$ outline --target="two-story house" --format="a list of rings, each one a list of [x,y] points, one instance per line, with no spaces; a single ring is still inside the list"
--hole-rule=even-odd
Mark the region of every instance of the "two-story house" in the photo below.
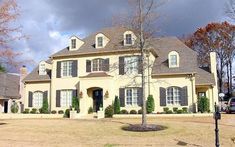
[[[25,87],[25,108],[42,108],[43,97],[47,99],[51,110],[63,110],[68,109],[71,105],[73,96],[79,97],[80,104],[80,114],[87,114],[89,107],[93,107],[95,113],[101,105],[105,108],[113,103],[115,96],[120,97],[121,108],[129,111],[133,109],[137,110],[141,109],[142,102],[141,93],[141,78],[139,65],[140,51],[136,46],[138,37],[129,29],[120,27],[106,28],[83,39],[73,36],[68,40],[69,46],[50,56],[49,60],[41,61],[37,67],[24,79]],[[213,104],[218,101],[217,91],[216,70],[216,60],[215,53],[211,53],[211,67],[209,72],[198,67],[197,62],[197,56],[196,52],[189,48],[176,37],[153,38],[151,42],[151,47],[146,55],[146,66],[145,70],[146,74],[146,94],[153,95],[155,102],[155,112],[162,112],[164,107],[168,107],[171,109],[174,107],[188,107],[191,112],[196,112],[197,97],[201,96],[207,96],[210,100],[210,109],[213,110]]]

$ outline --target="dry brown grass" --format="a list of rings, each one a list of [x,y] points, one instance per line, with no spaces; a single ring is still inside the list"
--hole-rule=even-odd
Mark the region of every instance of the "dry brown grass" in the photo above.
[[[207,147],[214,146],[214,128],[213,119],[209,117],[204,117],[202,118],[160,118],[148,119],[149,123],[164,125],[169,128],[165,130],[156,132],[130,132],[124,131],[120,128],[129,123],[134,124],[139,123],[141,119],[114,119],[92,120],[80,120],[58,119],[29,119],[7,120],[0,120],[1,125],[0,126],[0,146],[6,147],[11,146],[31,146],[46,146],[50,147],[57,146],[69,147],[74,146],[103,146],[107,147],[120,146],[168,146],[180,146]],[[221,121],[219,122],[220,136],[220,142],[221,146],[227,146],[225,147],[235,146],[235,144],[232,140],[235,136],[235,114],[229,115],[224,114]]]

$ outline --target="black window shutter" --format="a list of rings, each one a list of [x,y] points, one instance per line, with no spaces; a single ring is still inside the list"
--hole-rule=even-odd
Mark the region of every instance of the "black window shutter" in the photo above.
[[[180,92],[181,96],[181,106],[188,106],[188,95],[187,86],[183,87],[181,90],[181,94]]]
[[[33,99],[33,94],[30,90],[28,94],[28,107],[32,107]]]
[[[138,56],[138,62],[137,60],[138,64],[137,63],[138,67],[137,66],[138,70],[138,74],[141,74],[142,69],[141,62],[141,56]]]
[[[143,104],[142,92],[142,88],[138,88],[137,91],[138,97],[137,102],[138,106],[142,106]]]
[[[119,88],[119,93],[120,105],[121,107],[125,107],[125,89],[123,88]]]
[[[162,87],[160,87],[160,106],[166,106],[166,89]]]
[[[77,61],[78,60],[74,60],[72,63],[72,77],[77,77],[77,64],[78,66]]]
[[[73,97],[77,97],[77,89],[76,89],[72,91],[72,93]]]
[[[91,60],[86,60],[86,72],[91,72]]]
[[[109,58],[105,59],[103,61],[103,71],[109,71]]]
[[[60,90],[56,90],[56,107],[60,107]]]
[[[124,75],[124,57],[119,57],[119,75]]]
[[[57,78],[61,78],[61,62],[59,60],[57,63],[56,76]]]

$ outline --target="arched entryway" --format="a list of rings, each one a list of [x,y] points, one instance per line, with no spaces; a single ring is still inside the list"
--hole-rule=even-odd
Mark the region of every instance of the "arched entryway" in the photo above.
[[[96,112],[98,111],[100,107],[103,107],[103,89],[99,87],[94,87],[87,89],[88,94],[89,92],[88,96],[89,94],[91,98],[92,96],[93,104],[93,111]]]

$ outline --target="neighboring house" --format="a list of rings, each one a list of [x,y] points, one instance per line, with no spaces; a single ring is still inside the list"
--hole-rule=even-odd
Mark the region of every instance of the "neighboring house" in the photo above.
[[[51,110],[64,110],[70,108],[73,96],[79,97],[80,103],[80,113],[86,115],[88,112],[89,107],[93,107],[95,113],[101,105],[105,108],[113,103],[115,96],[120,97],[121,108],[129,111],[133,109],[137,110],[141,109],[142,102],[141,93],[141,80],[139,59],[140,57],[140,50],[136,48],[136,43],[138,39],[134,33],[130,29],[113,27],[104,29],[83,39],[73,36],[68,40],[69,46],[50,56],[49,60],[40,62],[38,66],[23,80],[25,84],[25,107],[38,109],[42,107],[43,98],[47,99]],[[212,112],[214,103],[218,101],[218,94],[216,76],[216,57],[215,53],[210,53],[211,61],[211,70],[207,71],[198,67],[197,62],[197,56],[196,52],[189,48],[176,37],[165,37],[152,39],[151,43],[152,47],[148,49],[149,53],[146,58],[148,59],[149,69],[145,69],[147,75],[146,80],[150,82],[146,86],[146,93],[153,95],[155,102],[155,112],[162,112],[164,107],[169,107],[171,110],[174,106],[180,108],[187,107],[192,112],[196,112],[197,100],[199,96],[207,96],[210,100],[210,108]]]
[[[18,74],[8,73],[0,73],[0,113],[10,113],[11,111],[11,106],[12,102],[14,102],[20,99],[20,93],[19,95],[20,85],[19,87],[20,80],[20,76]]]

